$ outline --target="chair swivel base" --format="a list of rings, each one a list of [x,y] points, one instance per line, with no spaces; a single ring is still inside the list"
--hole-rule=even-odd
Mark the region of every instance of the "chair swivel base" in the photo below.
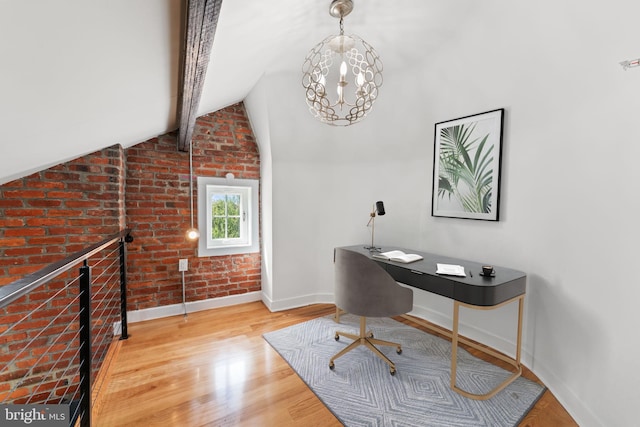
[[[358,335],[342,332],[336,332],[335,339],[338,340],[341,335],[354,341],[330,359],[329,366],[330,369],[334,369],[335,366],[334,361],[338,358],[357,347],[361,345],[364,345],[389,365],[391,375],[395,375],[396,369],[395,364],[374,345],[378,345],[395,346],[398,354],[402,353],[401,344],[374,338],[372,333],[366,333],[366,317],[360,317],[360,334]]]

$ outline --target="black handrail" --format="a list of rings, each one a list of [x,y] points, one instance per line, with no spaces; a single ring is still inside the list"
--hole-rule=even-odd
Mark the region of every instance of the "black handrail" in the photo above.
[[[49,265],[16,281],[0,287],[0,309],[6,306],[17,299],[74,267],[78,263],[87,259],[108,246],[128,236],[131,230],[125,229],[111,237],[106,239],[72,255],[64,259]]]
[[[68,400],[70,407],[70,425],[77,425],[78,419],[80,427],[90,427],[91,423],[92,391],[92,370],[95,366],[92,344],[92,299],[91,288],[92,284],[91,269],[88,262],[90,258],[113,244],[118,243],[119,283],[118,290],[120,294],[119,306],[121,330],[120,339],[127,339],[126,294],[126,248],[125,244],[134,241],[128,229],[124,229],[108,238],[73,254],[9,284],[0,287],[0,309],[1,309],[23,296],[54,279],[82,263],[79,271],[78,332],[78,342],[79,358],[78,362],[79,376],[78,390],[80,398]]]

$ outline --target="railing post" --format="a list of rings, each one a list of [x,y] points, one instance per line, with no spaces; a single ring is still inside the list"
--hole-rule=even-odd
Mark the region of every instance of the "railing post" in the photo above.
[[[80,324],[79,339],[80,340],[79,347],[80,364],[79,368],[80,374],[80,427],[91,427],[91,377],[92,373],[91,342],[91,271],[85,259],[84,264],[80,269],[79,320]]]
[[[125,243],[131,239],[130,235],[127,235],[124,239],[120,239],[119,245],[120,259],[120,300],[121,322],[121,335],[120,340],[128,339],[127,307],[127,297],[126,299],[127,291],[126,268],[126,247]]]

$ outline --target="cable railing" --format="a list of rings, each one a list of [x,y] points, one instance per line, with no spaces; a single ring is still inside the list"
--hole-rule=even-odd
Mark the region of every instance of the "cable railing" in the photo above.
[[[91,426],[92,386],[115,339],[128,339],[126,309],[126,243],[133,240],[127,229],[117,234],[14,282],[0,287],[0,405],[68,405],[69,425]]]

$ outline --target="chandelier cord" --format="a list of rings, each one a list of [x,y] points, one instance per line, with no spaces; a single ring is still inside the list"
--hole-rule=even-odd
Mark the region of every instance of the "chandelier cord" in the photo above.
[[[344,35],[343,22],[343,17],[341,14],[339,22],[340,34],[341,36]]]

